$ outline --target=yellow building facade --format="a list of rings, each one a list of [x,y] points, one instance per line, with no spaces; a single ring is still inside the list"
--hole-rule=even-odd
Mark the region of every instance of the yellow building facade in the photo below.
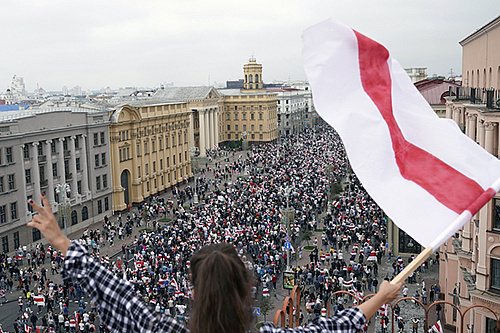
[[[112,169],[113,195],[113,205],[114,211],[122,211],[129,205],[138,204],[152,195],[159,194],[192,176],[189,148],[193,135],[191,113],[187,102],[156,102],[149,100],[131,102],[117,107],[110,113],[110,146]]]
[[[258,144],[276,140],[277,136],[277,94],[268,92],[263,88],[262,71],[262,65],[257,63],[255,59],[251,58],[248,63],[244,65],[244,89],[227,89],[219,90],[221,97],[219,110],[221,110],[221,130],[223,141],[227,142],[245,139],[251,144]]]

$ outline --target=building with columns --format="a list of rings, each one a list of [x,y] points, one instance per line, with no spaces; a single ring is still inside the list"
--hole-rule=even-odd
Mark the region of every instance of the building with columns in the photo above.
[[[208,86],[199,86],[197,87],[162,87],[155,92],[153,98],[165,100],[180,101],[186,101],[191,112],[191,122],[193,125],[193,143],[190,143],[190,147],[194,145],[199,148],[200,156],[206,156],[206,150],[218,147],[219,143],[225,139],[221,135],[223,132],[221,126],[222,122],[222,115],[219,111],[219,105],[220,95],[214,87]]]
[[[244,65],[244,87],[241,89],[218,89],[221,96],[219,111],[220,109],[223,114],[221,118],[221,134],[224,142],[238,141],[246,138],[247,142],[251,144],[257,144],[269,142],[276,140],[277,136],[277,94],[273,92],[268,92],[263,88],[262,69],[262,65],[257,63],[255,59],[251,58],[248,63]]]
[[[193,143],[193,127],[192,112],[189,108],[189,103],[180,101],[157,101],[148,99],[129,102],[115,107],[110,114],[110,144],[113,186],[113,210],[118,211],[126,210],[127,204],[131,206],[142,202],[149,197],[163,192],[192,176],[191,161],[189,149]]]
[[[23,245],[40,240],[41,234],[36,230],[25,226],[32,218],[33,213],[31,207],[27,205],[27,200],[32,199],[40,203],[42,191],[46,194],[56,215],[64,229],[62,216],[64,216],[68,234],[103,220],[104,215],[112,215],[111,177],[110,160],[108,145],[109,137],[107,111],[67,107],[69,108],[38,109],[0,113],[0,236],[2,240],[2,251],[8,253]],[[58,191],[65,184],[69,185],[70,192]]]
[[[500,313],[500,195],[498,194],[490,201],[451,239],[440,248],[440,284],[444,299],[455,304],[463,311],[468,307],[474,305],[486,306],[496,313]],[[493,103],[500,89],[500,17],[497,18],[476,31],[460,42],[463,48],[463,86],[454,97],[446,97],[446,118],[454,120],[467,136],[495,156],[499,156],[499,140],[500,108]],[[476,307],[467,314],[465,320],[470,332],[496,332],[496,322],[492,313],[483,307]],[[455,326],[460,323],[454,320],[454,311],[445,307],[444,323]]]

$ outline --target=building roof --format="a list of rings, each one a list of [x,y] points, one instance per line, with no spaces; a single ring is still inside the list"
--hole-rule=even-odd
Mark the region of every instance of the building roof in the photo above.
[[[10,111],[0,112],[0,122],[10,121],[33,116],[39,114],[55,112],[65,112],[86,113],[90,113],[88,114],[107,112],[105,109],[93,109],[70,107],[57,107],[53,108],[31,109],[24,110]]]
[[[268,92],[264,90],[248,92],[247,91],[243,91],[239,89],[217,89],[217,90],[221,95],[226,96],[233,96],[237,95],[241,96],[248,95],[274,95],[277,93]]]
[[[157,90],[153,96],[153,98],[156,98],[170,100],[185,100],[206,99],[213,87],[211,86],[197,86],[195,87],[166,87]]]
[[[437,78],[433,79],[426,79],[416,82],[415,86],[430,105],[445,104],[445,97],[449,95],[449,87],[460,87],[461,85],[453,81],[442,79],[444,78]]]
[[[25,110],[26,109],[29,107],[29,104],[25,104],[19,105],[20,104],[11,105],[7,105],[3,104],[1,105],[0,106],[0,112],[13,111]]]
[[[458,43],[463,46],[473,40],[482,35],[487,31],[491,30],[499,24],[500,24],[500,16],[497,16],[497,17],[480,28],[478,29],[473,33],[466,37],[462,40]]]

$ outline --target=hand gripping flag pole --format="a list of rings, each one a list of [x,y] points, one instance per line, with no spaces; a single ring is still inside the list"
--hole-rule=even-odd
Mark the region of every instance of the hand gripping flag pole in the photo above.
[[[500,189],[500,161],[482,148],[463,133],[453,120],[439,118],[415,87],[404,70],[384,46],[348,27],[332,20],[328,20],[307,29],[303,34],[304,46],[303,55],[304,67],[310,83],[316,109],[323,119],[336,129],[344,143],[352,168],[368,193],[394,222],[399,227],[426,248],[393,282],[403,280],[477,213]]]

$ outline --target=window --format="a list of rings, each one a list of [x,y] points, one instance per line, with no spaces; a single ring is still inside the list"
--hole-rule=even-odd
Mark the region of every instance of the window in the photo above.
[[[243,113],[243,120],[246,120],[246,113]]]
[[[108,197],[105,197],[104,200],[104,210],[107,211],[109,210],[109,201]]]
[[[263,134],[260,134],[259,136],[259,140],[260,138],[262,140],[263,138]]]
[[[254,139],[255,139],[255,134],[251,134],[251,138]]]
[[[140,144],[138,144],[140,143],[136,144],[136,148],[137,156],[138,157],[142,156],[140,154]]]
[[[177,156],[173,155],[173,165],[177,164],[176,163],[176,157]]]
[[[82,221],[84,221],[88,219],[88,209],[85,205],[82,209]]]
[[[26,199],[27,207],[28,211],[32,213],[34,212],[34,209],[33,208],[29,203],[30,200],[34,198],[32,197],[34,196],[30,195],[28,196],[27,197],[27,201]]]
[[[163,159],[160,159],[160,170],[163,170]]]
[[[238,140],[239,139],[239,135],[237,132],[235,135],[235,140]]]
[[[39,169],[40,181],[44,181],[46,179],[45,174],[45,168],[43,165],[39,167]]]
[[[236,131],[240,130],[238,129],[238,125],[235,125],[235,131]]]
[[[491,288],[500,291],[500,259],[491,259],[491,285],[490,283]]]
[[[245,125],[243,125],[243,131],[246,131],[247,130],[247,126]]]
[[[27,169],[26,168],[25,173],[26,184],[31,184],[32,179],[31,178],[31,169]]]
[[[169,148],[169,139],[167,135],[165,138],[165,148]]]
[[[6,223],[6,205],[2,205],[1,207],[0,205],[0,223]]]
[[[28,145],[24,145],[23,150],[23,154],[25,159],[29,159],[30,157],[30,150]],[[1,163],[1,158],[0,159],[0,165]],[[1,153],[0,155],[1,156]]]
[[[8,253],[9,251],[8,236],[3,236],[2,239],[2,248],[4,253]]]
[[[101,214],[102,212],[102,201],[100,200],[97,201],[98,214]]]
[[[79,137],[75,137],[74,144],[75,142],[75,149],[80,149],[80,145],[79,141],[80,143]]]
[[[7,147],[6,149],[5,147],[6,155],[6,163],[13,163],[13,160],[12,147]],[[41,145],[38,146],[41,147]]]
[[[63,150],[66,151],[68,150],[68,141],[66,138],[63,142]]]
[[[239,107],[235,106],[234,110],[237,110],[238,108]]]
[[[53,177],[57,177],[58,174],[57,163],[52,163],[52,173]],[[77,165],[78,167],[78,164]]]
[[[155,148],[156,144],[155,146],[155,140],[152,140],[152,152],[154,153],[156,151]]]
[[[94,146],[97,146],[99,144],[98,139],[98,133],[94,133],[93,136]]]
[[[65,174],[68,175],[70,174],[69,169],[69,161],[67,160],[65,160],[64,163]]]
[[[104,189],[107,188],[108,184],[107,183],[107,175],[105,174],[103,175],[102,176],[102,184]]]
[[[170,159],[168,156],[166,162],[167,163],[166,166],[169,167],[170,165]]]
[[[263,114],[261,113],[259,113],[259,120],[263,120]]]
[[[81,169],[80,158],[76,158],[75,161],[77,171],[81,171]]]
[[[32,236],[33,242],[35,242],[41,239],[41,234],[39,230],[35,228],[32,228]]]
[[[82,193],[82,183],[81,181],[77,181],[77,193],[81,195]]]
[[[10,206],[11,220],[16,220],[18,218],[17,209],[17,202],[13,202],[15,203],[11,203]]]
[[[486,328],[485,332],[488,333],[497,333],[497,323],[496,319],[492,318],[486,318]]]
[[[231,134],[227,134],[227,139],[230,140],[231,138]]]
[[[234,115],[234,119],[237,120],[238,120],[238,115],[236,112]]]
[[[96,190],[100,190],[101,188],[101,178],[100,176],[96,176]]]
[[[138,167],[138,176],[140,179],[141,175],[141,169],[139,165]]]
[[[150,185],[149,180],[146,184],[146,188],[147,187],[146,189],[149,193],[150,187]]]
[[[163,146],[163,141],[161,137],[160,137],[158,141],[159,145],[159,149],[160,151],[163,150],[162,144]]]
[[[227,128],[227,130],[230,131],[230,125],[228,123]]]
[[[251,113],[250,118],[252,120],[254,120],[255,119],[254,114],[255,113]]]
[[[101,165],[104,165],[102,166],[106,165],[106,155],[105,153],[101,153]],[[129,151],[127,147],[127,160],[129,156]]]
[[[71,225],[76,225],[78,222],[77,212],[74,209],[71,213]]]
[[[105,143],[105,134],[104,132],[100,132],[100,142],[103,146]]]
[[[228,112],[227,115],[226,120],[230,120],[230,115]],[[228,106],[228,108],[229,108],[229,107]]]
[[[259,131],[262,131],[263,129],[263,125],[259,125]]]
[[[146,141],[144,144],[144,154],[148,154],[148,145]]]
[[[52,140],[50,144],[51,154],[56,154],[56,146],[55,141]]]
[[[99,154],[96,154],[95,157],[95,167],[99,167]]]
[[[10,174],[9,176],[8,174],[8,187],[9,191],[15,189],[15,176],[14,174]]]
[[[153,173],[156,172],[156,161],[153,161]]]
[[[148,175],[149,173],[149,166],[147,162],[145,165],[145,174]]]
[[[251,131],[254,131],[255,129],[255,125],[251,125]]]
[[[494,199],[494,215],[493,228],[496,229],[500,229],[500,199]]]
[[[182,155],[183,154],[179,153],[179,163],[182,163]]]
[[[15,231],[13,235],[14,241],[14,248],[16,249],[20,247],[20,242],[19,233],[17,230],[16,233]]]

